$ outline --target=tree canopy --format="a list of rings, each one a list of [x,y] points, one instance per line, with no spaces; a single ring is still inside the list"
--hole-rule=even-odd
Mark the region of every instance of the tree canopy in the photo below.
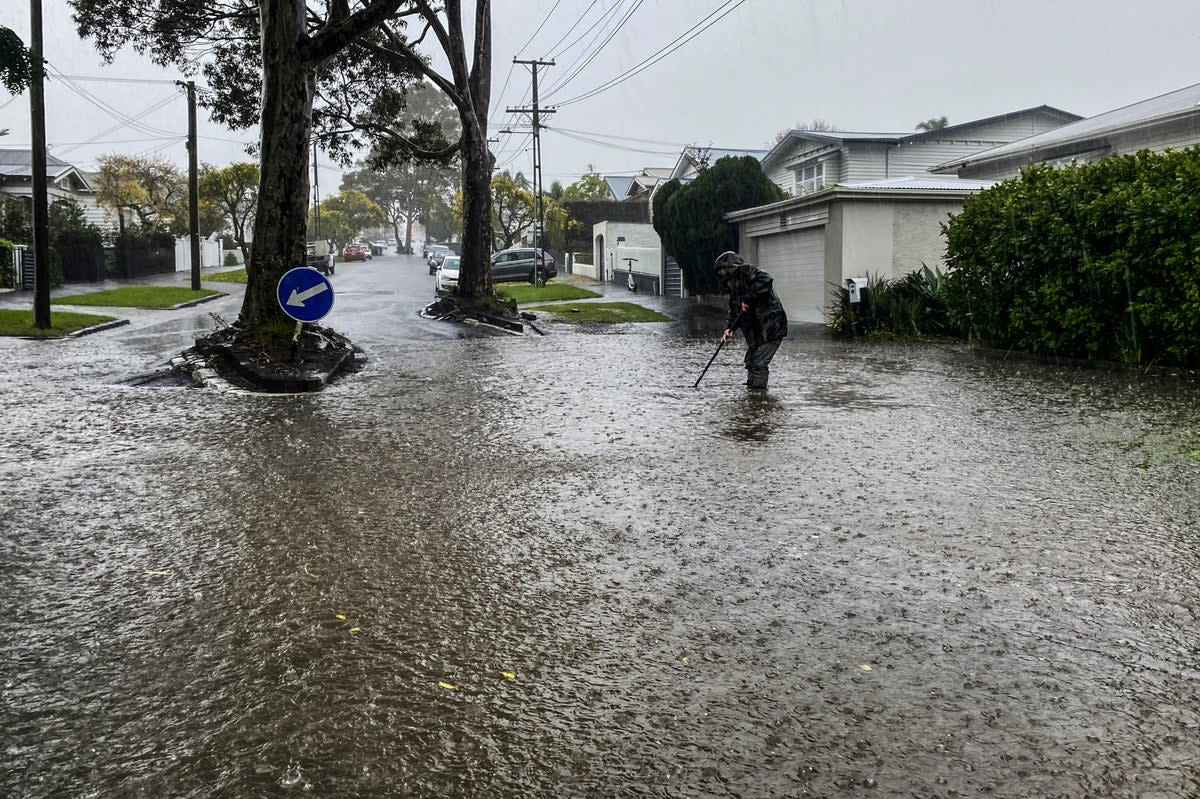
[[[949,121],[947,116],[934,117],[916,124],[915,129],[927,132],[944,129],[949,126]]]
[[[7,27],[0,26],[0,82],[10,94],[20,94],[30,83],[33,77],[33,61],[30,53],[16,33]]]
[[[736,250],[738,246],[736,226],[724,221],[725,214],[785,199],[783,193],[763,172],[757,159],[751,156],[720,158],[687,185],[675,179],[661,186],[654,196],[653,224],[669,254],[675,258],[681,269],[686,287],[693,294],[717,293],[721,290],[711,268],[715,257],[725,250]]]
[[[596,172],[592,164],[588,164],[588,170],[578,179],[562,190],[562,200],[607,200],[612,199],[612,194],[608,184],[602,175]]]
[[[201,202],[211,205],[227,221],[233,232],[233,239],[243,254],[244,260],[248,260],[247,230],[257,207],[257,196],[260,171],[256,164],[241,162],[218,168],[207,164],[201,167],[199,178],[199,191]]]
[[[186,177],[172,164],[159,158],[115,155],[101,157],[95,179],[97,190],[97,202],[118,212],[131,211],[141,226],[180,235],[188,228],[186,208],[187,194]]]

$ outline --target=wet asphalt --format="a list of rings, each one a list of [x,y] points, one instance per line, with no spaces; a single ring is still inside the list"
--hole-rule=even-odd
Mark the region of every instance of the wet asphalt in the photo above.
[[[188,310],[115,312],[131,324],[79,339],[43,342],[0,338],[0,571],[5,612],[0,619],[0,795],[10,797],[1102,797],[1173,799],[1200,796],[1200,388],[1185,379],[984,359],[955,344],[834,342],[817,327],[795,327],[774,361],[768,395],[746,394],[739,345],[724,351],[697,390],[691,386],[715,348],[720,313],[606,288],[674,315],[674,323],[579,328],[549,323],[546,336],[517,337],[419,318],[433,285],[420,259],[392,256],[338,267],[330,325],[350,335],[369,357],[365,369],[312,396],[265,396],[188,387],[164,369],[194,338],[237,315],[239,293]]]

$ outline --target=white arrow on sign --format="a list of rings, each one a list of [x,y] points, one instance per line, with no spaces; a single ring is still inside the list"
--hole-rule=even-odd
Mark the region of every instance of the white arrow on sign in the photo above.
[[[328,285],[323,282],[301,292],[299,292],[293,289],[291,295],[287,301],[287,305],[292,306],[304,307],[304,301],[312,298],[327,290]]]

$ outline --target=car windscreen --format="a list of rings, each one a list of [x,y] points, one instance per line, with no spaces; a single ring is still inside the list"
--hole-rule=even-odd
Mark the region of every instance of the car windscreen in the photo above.
[[[460,265],[461,259],[457,257],[446,257],[442,264],[443,270],[458,270]]]

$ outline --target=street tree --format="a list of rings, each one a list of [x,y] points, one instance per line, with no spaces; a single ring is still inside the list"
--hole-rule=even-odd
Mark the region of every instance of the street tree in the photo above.
[[[383,210],[362,191],[350,188],[342,190],[339,194],[322,201],[322,224],[327,212],[337,212],[343,214],[350,229],[351,240],[366,231],[377,229],[387,220]]]
[[[227,222],[232,232],[232,238],[242,253],[244,261],[249,262],[249,250],[246,233],[256,211],[260,171],[256,163],[240,162],[223,167],[204,165],[200,168],[199,183],[199,192],[202,205],[207,203],[216,208]]]
[[[529,230],[536,220],[536,206],[534,193],[528,188],[528,183],[519,172],[515,177],[507,171],[493,177],[492,183],[493,237],[495,249],[502,250],[513,246],[525,231]]]
[[[352,240],[354,235],[349,221],[343,211],[335,209],[326,209],[323,203],[320,212],[319,225],[316,217],[317,209],[311,209],[308,220],[308,229],[314,239],[318,237],[317,231],[319,230],[319,238],[333,243],[334,249],[338,251]]]
[[[159,158],[115,155],[101,157],[95,178],[97,203],[115,210],[123,233],[125,224],[125,211],[132,212],[141,228],[158,230],[181,236],[189,229],[186,211],[187,193],[186,177],[172,164]]]
[[[80,35],[93,39],[106,58],[127,45],[146,53],[159,64],[202,73],[209,88],[201,97],[214,119],[236,128],[260,125],[261,174],[247,286],[239,321],[252,330],[287,321],[274,297],[277,281],[289,267],[303,261],[309,187],[309,153],[314,135],[326,149],[347,163],[355,147],[373,146],[383,158],[447,158],[457,153],[462,163],[464,203],[464,239],[461,290],[470,297],[490,293],[490,271],[486,268],[489,231],[491,155],[486,144],[491,65],[491,0],[475,0],[473,20],[464,18],[463,0],[448,0],[437,8],[428,0],[334,0],[326,3],[297,0],[228,0],[218,3],[130,0],[69,0]],[[394,124],[404,102],[405,88],[419,73],[450,97],[462,126],[456,140],[440,142],[433,127],[416,120],[406,129]],[[435,57],[449,66],[445,76],[432,65]],[[465,36],[466,22],[473,25],[473,38]]]
[[[563,190],[562,195],[563,200],[608,200],[613,198],[609,185],[602,175],[595,171],[593,165],[589,163],[587,171],[578,179]]]
[[[738,249],[737,226],[725,221],[725,214],[785,199],[782,191],[763,172],[758,160],[752,156],[719,158],[691,183],[683,184],[677,179],[670,180],[656,192],[653,205],[653,224],[667,250],[679,263],[688,292],[695,294],[717,293],[721,290],[712,270],[712,262],[722,251]]]
[[[939,117],[933,118],[917,123],[914,129],[928,132],[944,129],[949,126],[949,121],[947,116],[944,115]]]
[[[456,157],[430,160],[394,152],[389,154],[373,151],[356,169],[343,175],[342,188],[358,188],[383,209],[397,241],[403,241],[405,251],[412,252],[412,228],[418,218],[428,219],[433,207],[450,203],[461,182],[461,169]],[[424,123],[436,123],[439,130],[426,129],[429,134],[457,140],[460,125],[457,110],[443,93],[426,80],[409,86],[404,107],[398,117],[419,136]]]

